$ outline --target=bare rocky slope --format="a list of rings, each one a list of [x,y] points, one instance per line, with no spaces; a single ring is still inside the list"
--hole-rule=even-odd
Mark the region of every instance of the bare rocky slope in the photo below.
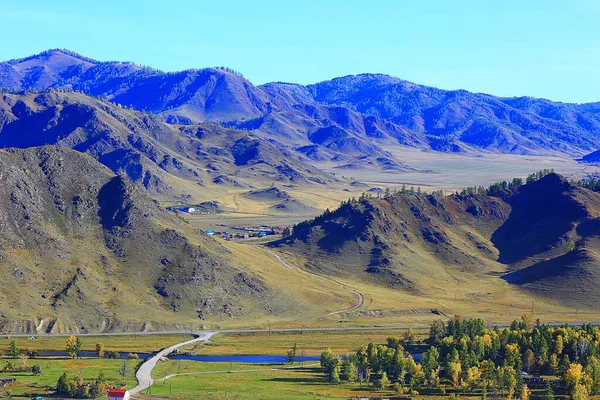
[[[428,289],[426,276],[434,277],[444,270],[457,277],[472,273],[493,273],[504,271],[499,277],[528,291],[551,298],[572,306],[596,308],[598,303],[597,289],[600,285],[600,194],[575,186],[557,174],[551,174],[536,182],[492,195],[454,195],[441,198],[422,194],[396,194],[384,199],[367,199],[344,205],[337,210],[296,226],[293,235],[273,244],[300,255],[308,260],[307,266],[323,274],[354,277],[417,294],[427,295]]]
[[[124,176],[117,176],[90,156],[69,149],[46,146],[27,149],[0,149],[0,274],[2,278],[0,328],[4,332],[86,332],[172,328],[187,324],[199,325],[224,318],[231,319],[250,314],[263,315],[277,309],[276,305],[285,301],[285,296],[256,277],[243,265],[239,265],[228,251],[214,240],[200,234],[173,214],[162,209],[145,191],[132,183]]]
[[[247,186],[258,180],[319,184],[326,183],[334,178],[310,166],[304,156],[244,131],[224,128],[215,124],[181,125],[166,124],[155,116],[129,109],[79,93],[50,91],[46,93],[14,94],[0,94],[0,148],[25,148],[44,145],[57,145],[74,149],[91,155],[115,172],[124,172],[132,181],[141,183],[153,193],[170,193],[179,180],[201,187],[212,184]]]

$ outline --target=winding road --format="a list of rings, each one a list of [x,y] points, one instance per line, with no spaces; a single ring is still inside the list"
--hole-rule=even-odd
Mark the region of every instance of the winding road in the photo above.
[[[364,305],[364,295],[354,289],[331,278],[326,278],[322,276],[303,270],[297,269],[291,266],[282,259],[279,255],[272,251],[263,247],[254,246],[273,256],[284,266],[289,269],[294,271],[303,273],[319,279],[326,279],[332,282],[346,290],[351,292],[357,296],[357,302],[352,306],[348,308],[340,310],[333,311],[323,316],[330,316],[352,311],[358,309]]]
[[[144,390],[148,389],[153,384],[152,371],[161,358],[165,357],[172,353],[178,348],[202,341],[206,341],[219,332],[215,331],[211,331],[207,332],[200,332],[196,334],[199,336],[194,339],[171,346],[161,351],[152,357],[146,360],[139,368],[136,373],[136,377],[139,385],[129,391],[131,395],[137,394]]]

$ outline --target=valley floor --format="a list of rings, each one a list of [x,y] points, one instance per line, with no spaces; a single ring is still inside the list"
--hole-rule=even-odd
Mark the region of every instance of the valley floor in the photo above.
[[[328,284],[335,301],[316,301],[314,312],[306,308],[306,315],[299,319],[292,319],[282,316],[283,320],[277,321],[277,317],[261,321],[259,327],[266,330],[268,322],[273,327],[311,327],[334,326],[338,327],[428,325],[434,320],[455,315],[484,318],[487,323],[510,323],[515,317],[527,313],[546,322],[569,322],[596,321],[600,319],[600,309],[574,309],[546,298],[538,297],[498,279],[504,271],[473,273],[458,275],[449,273],[445,276],[422,276],[421,286],[429,288],[425,294],[418,294],[366,282],[359,277],[332,278],[304,269],[305,261],[292,253],[269,250],[266,254],[264,249],[248,245],[225,242],[231,250],[259,259],[265,255],[277,263],[276,253],[285,264],[278,265],[269,264],[269,272],[274,274],[279,284],[287,284],[286,288],[300,299],[307,295],[305,302],[312,298],[308,287],[317,288]],[[363,299],[359,307],[347,312],[336,313],[336,311],[355,307],[359,301],[355,293],[360,293]],[[302,276],[302,285],[297,279]]]

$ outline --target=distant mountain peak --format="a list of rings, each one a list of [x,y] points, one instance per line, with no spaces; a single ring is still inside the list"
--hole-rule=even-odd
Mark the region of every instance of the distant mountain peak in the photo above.
[[[85,62],[96,64],[100,62],[99,61],[89,57],[84,56],[76,52],[66,49],[62,49],[57,48],[53,49],[49,49],[33,55],[27,57],[14,59],[3,62],[6,64],[13,65],[36,59],[48,58],[54,56],[60,55],[69,56]]]

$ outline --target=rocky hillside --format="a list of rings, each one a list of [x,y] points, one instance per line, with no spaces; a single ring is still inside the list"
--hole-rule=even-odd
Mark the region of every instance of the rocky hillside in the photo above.
[[[235,318],[252,312],[260,315],[274,309],[273,304],[281,301],[284,296],[252,274],[245,266],[237,264],[227,250],[212,239],[200,234],[173,214],[163,210],[141,189],[122,176],[117,176],[91,157],[71,150],[48,146],[22,150],[14,149],[0,150],[0,275],[2,279],[0,299],[3,305],[0,322],[2,332],[19,331],[60,332],[65,331],[99,331],[115,329],[135,329],[207,323],[220,318]]]
[[[600,194],[575,186],[556,174],[551,174],[535,182],[492,195],[472,194],[441,197],[421,194],[396,194],[383,199],[367,199],[343,205],[339,209],[295,226],[293,235],[274,244],[301,255],[309,260],[308,267],[326,274],[357,277],[418,294],[427,294],[429,278],[448,273],[458,279],[466,274],[504,271],[501,277],[509,283],[568,304],[592,307],[599,298],[590,294],[600,286]]]
[[[333,178],[309,166],[304,156],[291,150],[262,139],[248,132],[225,128],[212,124],[188,125],[174,125],[165,123],[155,116],[125,108],[78,93],[52,91],[38,94],[0,94],[0,148],[25,148],[44,145],[57,145],[74,149],[91,155],[115,172],[124,172],[132,181],[141,183],[152,192],[159,193],[181,192],[181,182],[188,182],[189,185],[203,187],[214,183],[248,185],[245,181],[325,183]]]
[[[389,170],[407,170],[401,160],[395,159],[389,149],[395,146],[408,146],[445,152],[491,152],[532,155],[563,154],[579,157],[600,148],[600,115],[597,104],[567,104],[532,98],[502,98],[460,90],[448,91],[416,84],[382,74],[366,74],[343,77],[307,86],[285,83],[270,83],[257,87],[238,73],[224,68],[213,68],[167,73],[125,62],[101,62],[64,50],[50,50],[27,58],[0,63],[0,87],[16,89],[43,89],[54,88],[73,89],[158,115],[167,122],[188,124],[206,121],[217,121],[224,125],[254,132],[258,136],[297,151],[316,161],[335,161],[340,166],[377,166]]]

